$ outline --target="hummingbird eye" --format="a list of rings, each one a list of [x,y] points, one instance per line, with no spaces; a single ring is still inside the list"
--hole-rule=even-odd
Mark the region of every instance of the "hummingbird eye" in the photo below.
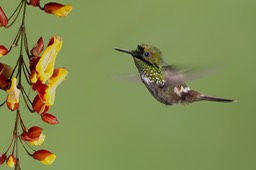
[[[147,57],[151,54],[149,52],[145,52],[144,55],[146,57]]]

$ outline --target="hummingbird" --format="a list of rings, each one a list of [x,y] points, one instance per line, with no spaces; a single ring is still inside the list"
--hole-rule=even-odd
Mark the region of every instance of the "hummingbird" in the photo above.
[[[164,60],[161,51],[156,47],[151,45],[145,44],[139,44],[135,50],[128,50],[117,48],[114,49],[117,51],[130,54],[132,56],[142,81],[145,85],[149,92],[153,95],[155,99],[162,103],[166,105],[182,104],[186,104],[198,101],[204,101],[227,102],[234,102],[235,100],[208,96],[200,92],[191,89],[185,84],[184,75],[174,66],[167,64]]]

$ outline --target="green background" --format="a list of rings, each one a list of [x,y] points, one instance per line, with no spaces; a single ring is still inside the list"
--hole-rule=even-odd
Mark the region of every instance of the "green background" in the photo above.
[[[28,7],[26,22],[30,48],[41,35],[47,44],[49,38],[54,34],[60,35],[64,41],[62,49],[57,58],[56,68],[65,66],[71,72],[57,90],[56,103],[51,108],[50,113],[54,113],[60,121],[61,125],[53,126],[43,123],[38,115],[29,113],[25,108],[21,107],[24,121],[27,127],[38,125],[44,128],[46,140],[42,147],[55,153],[58,157],[50,167],[44,165],[26,155],[25,151],[20,146],[21,168],[28,169],[127,170],[256,170],[256,155],[255,74],[256,17],[255,13],[256,1],[252,0],[150,0],[146,1],[140,0],[122,1],[118,0],[102,1],[63,0],[59,2],[72,4],[73,10],[68,17],[58,18],[52,15],[48,15],[36,8]],[[136,69],[130,56],[113,51],[114,47],[133,49],[142,42],[154,45],[161,49],[166,61],[171,64],[220,68],[217,72],[188,83],[190,87],[210,95],[238,99],[239,103],[231,103],[227,104],[210,102],[200,102],[188,105],[172,106],[166,106],[157,102],[148,92],[142,84],[127,81],[120,78],[125,75],[136,74]],[[0,111],[0,152],[4,152],[8,146],[11,139],[15,113],[7,110],[5,105]],[[10,29],[0,29],[0,43],[9,46],[14,37],[19,25],[20,20]],[[1,5],[9,17],[19,1],[1,0]],[[20,49],[16,49],[0,60],[14,66]],[[4,101],[6,94],[2,90],[0,95]],[[2,165],[0,169],[9,169],[6,165]],[[41,0],[42,5],[49,1]]]

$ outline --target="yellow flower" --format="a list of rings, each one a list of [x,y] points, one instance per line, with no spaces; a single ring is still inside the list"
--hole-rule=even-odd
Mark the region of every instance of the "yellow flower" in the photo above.
[[[11,82],[11,86],[8,90],[7,88],[7,105],[9,109],[13,111],[14,110],[18,108],[19,104],[19,101],[20,91],[21,93],[20,89],[17,88],[16,78],[14,77],[13,77]]]
[[[48,84],[47,85],[43,84],[37,88],[37,89],[39,96],[45,104],[46,106],[50,106],[54,104],[55,98],[56,89],[63,80],[64,80],[68,73],[68,70],[64,68],[57,68],[59,69],[55,69],[53,74],[52,77],[48,80]]]
[[[8,166],[12,168],[13,167],[16,165],[17,159],[12,155],[11,155],[7,158],[6,162]]]
[[[35,69],[37,73],[37,77],[44,83],[52,76],[54,69],[55,60],[58,53],[62,46],[62,41],[61,37],[54,35],[49,42],[49,44],[45,51],[44,51],[37,64]],[[35,79],[34,77],[33,79]]]
[[[46,150],[37,150],[39,151],[35,151],[32,156],[33,156],[34,159],[38,160],[44,164],[47,165],[51,165],[54,161],[56,159],[56,155]]]
[[[45,4],[44,8],[43,8],[46,13],[50,13],[55,15],[59,17],[67,16],[71,11],[72,10],[72,6],[67,4],[65,5],[57,3],[54,3],[53,2]]]
[[[44,134],[41,133],[38,139],[34,141],[29,141],[30,144],[35,146],[39,146],[42,145],[43,141],[44,143],[45,138],[46,138]]]

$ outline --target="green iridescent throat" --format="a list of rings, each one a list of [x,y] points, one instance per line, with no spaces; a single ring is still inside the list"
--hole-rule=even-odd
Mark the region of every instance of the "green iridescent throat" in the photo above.
[[[157,67],[150,66],[145,63],[141,61],[135,61],[135,63],[141,75],[142,75],[146,78],[148,78],[150,82],[155,82],[153,83],[161,84],[161,85],[165,82],[163,76],[162,72],[162,68],[160,67],[157,68]]]

